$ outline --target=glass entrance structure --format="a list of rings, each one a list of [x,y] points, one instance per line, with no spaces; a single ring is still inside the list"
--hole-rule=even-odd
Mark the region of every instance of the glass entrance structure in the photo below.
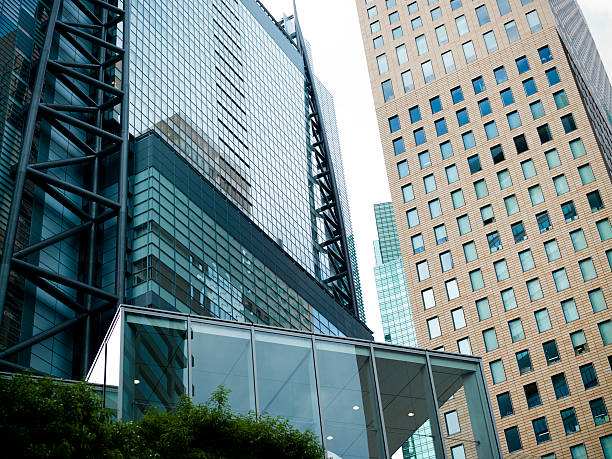
[[[233,411],[243,413],[251,411],[284,417],[302,431],[310,430],[320,437],[328,458],[338,459],[379,458],[403,458],[402,445],[426,422],[430,423],[436,458],[502,458],[480,359],[474,357],[329,336],[128,306],[121,306],[98,354],[88,380],[118,391],[118,417],[129,420],[139,418],[148,407],[172,408],[182,394],[188,394],[196,403],[205,401],[220,384],[231,390],[229,401]]]

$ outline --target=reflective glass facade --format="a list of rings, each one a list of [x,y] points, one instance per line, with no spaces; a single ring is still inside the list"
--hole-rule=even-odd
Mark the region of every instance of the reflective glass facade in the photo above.
[[[466,457],[501,458],[479,358],[419,350],[355,340],[205,319],[201,317],[126,307],[121,308],[99,354],[88,380],[95,383],[106,383],[110,391],[119,386],[119,416],[124,419],[138,418],[148,406],[172,408],[180,395],[187,393],[197,402],[204,402],[221,383],[231,390],[229,402],[232,410],[242,413],[253,411],[284,417],[300,430],[310,430],[320,437],[329,458],[384,458],[400,456],[402,445],[424,422],[431,421],[436,458],[444,458],[443,450],[464,449]],[[210,353],[209,348],[223,349],[222,353]],[[450,404],[458,416],[448,415]]]

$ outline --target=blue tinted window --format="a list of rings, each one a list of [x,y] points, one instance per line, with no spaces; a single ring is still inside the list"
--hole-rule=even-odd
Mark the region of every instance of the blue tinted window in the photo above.
[[[515,102],[512,91],[509,87],[508,89],[504,90],[500,92],[501,99],[504,106],[507,106]]]
[[[471,174],[473,174],[481,170],[481,164],[478,155],[475,155],[468,158],[468,163]]]
[[[448,131],[446,122],[444,118],[438,120],[436,120],[435,123],[436,132],[438,136],[440,136],[447,133]]]
[[[419,106],[415,106],[409,109],[409,114],[411,121],[411,123],[414,123],[420,120],[421,120],[421,118]]]
[[[408,176],[409,174],[409,170],[408,165],[406,160],[397,163],[398,174],[399,178],[403,178]]]
[[[433,114],[434,114],[442,110],[442,104],[439,96],[437,96],[431,99],[430,100],[430,105],[432,113]]]
[[[450,2],[452,10],[454,10],[462,6],[462,4],[461,0],[451,0]]]
[[[488,140],[498,136],[498,132],[495,121],[491,121],[491,122],[485,124],[484,126],[486,135]]]
[[[550,86],[551,86],[560,82],[560,78],[558,72],[556,68],[552,68],[548,70],[547,69],[546,74],[547,78]]]
[[[505,70],[505,67],[501,67],[497,68],[494,70],[494,74],[497,84],[500,84],[508,80],[507,74]]]
[[[390,14],[389,15],[389,21],[391,25],[399,20],[399,14],[397,11]]]
[[[524,81],[523,80],[523,84],[526,96],[529,96],[536,93],[537,91],[536,85],[534,80],[532,79],[534,78],[530,78]]]
[[[464,98],[461,87],[458,87],[451,89],[451,93],[452,99],[455,104],[464,100]]]
[[[508,392],[506,392],[501,394],[497,395],[497,400],[499,408],[501,418],[514,414],[513,408],[510,395]]]
[[[520,450],[522,449],[521,441],[517,427],[510,427],[512,428],[505,429],[504,432],[509,453]]]
[[[545,45],[545,47],[539,49],[538,51],[541,61],[543,64],[553,59],[553,57],[549,47]]]
[[[375,49],[379,48],[379,47],[383,46],[384,43],[382,35],[373,39],[373,45]]]
[[[526,57],[524,56],[516,60],[516,63],[519,74],[521,74],[531,69],[530,68],[530,67]]]
[[[474,147],[475,145],[475,141],[474,136],[472,131],[469,131],[463,134],[462,133],[462,138],[465,150],[467,150]]]
[[[521,126],[521,122],[519,114],[517,111],[513,111],[515,112],[508,113],[507,116],[508,123],[511,130]]]
[[[414,135],[415,143],[416,145],[420,145],[426,142],[426,138],[425,133],[423,128],[421,128],[414,131]]]
[[[396,156],[397,155],[402,153],[406,151],[405,150],[403,139],[404,138],[400,138],[393,140],[393,148]]]
[[[389,126],[391,133],[395,132],[400,129],[400,123],[399,118],[398,116],[394,116],[390,118],[389,119]]]
[[[491,113],[491,107],[490,103],[488,99],[485,99],[478,102],[481,117],[483,117]]]
[[[381,83],[384,99],[385,102],[389,101],[394,99],[394,94],[391,80],[387,80]]]
[[[443,159],[446,159],[453,156],[453,150],[450,141],[446,141],[440,145],[441,154]]]
[[[475,94],[477,94],[484,91],[485,89],[485,85],[484,81],[482,77],[479,77],[471,81],[472,82]]]
[[[470,121],[467,109],[464,108],[456,112],[456,114],[459,126],[462,126],[469,123]]]
[[[424,151],[418,155],[420,167],[422,169],[431,166],[431,161],[430,156],[428,151]]]

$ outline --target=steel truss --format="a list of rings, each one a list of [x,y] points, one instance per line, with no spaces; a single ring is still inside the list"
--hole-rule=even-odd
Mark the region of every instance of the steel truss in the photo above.
[[[0,352],[0,363],[18,369],[24,367],[13,362],[15,354],[69,329],[75,329],[76,348],[81,349],[82,360],[73,377],[81,378],[89,369],[93,343],[92,322],[124,300],[126,269],[126,242],[128,179],[129,0],[123,0],[123,7],[118,6],[117,0],[54,0],[49,13],[43,48],[39,58],[30,104],[25,122],[23,142],[18,163],[14,167],[15,190],[11,205],[0,269],[0,322],[4,316],[5,303],[12,273],[20,275],[23,279],[75,312],[73,317]],[[23,218],[22,201],[31,188],[44,197],[44,202],[51,200],[73,215],[78,224],[23,248],[15,248],[18,229]],[[67,277],[39,265],[41,251],[68,239],[79,237],[79,274],[75,277]],[[99,247],[104,224],[116,218],[117,234],[116,273],[114,291],[108,291],[100,287]],[[38,162],[38,131],[42,131],[41,126],[48,126],[49,133],[59,136],[67,145],[59,159]],[[104,160],[111,158],[118,173],[118,198],[114,200],[102,195]],[[52,91],[45,92],[45,88],[61,82],[67,103],[57,103]],[[67,167],[80,172],[81,186],[61,179]],[[54,59],[61,46],[71,49],[70,58]],[[77,22],[68,22],[62,19],[69,10],[71,17],[79,18]],[[121,46],[117,42],[118,32],[122,33]]]
[[[335,176],[330,154],[329,144],[326,136],[323,117],[318,98],[313,74],[309,60],[308,55],[297,17],[295,17],[295,38],[297,47],[303,58],[306,87],[306,92],[309,114],[310,133],[313,140],[311,147],[317,166],[317,174],[313,177],[319,189],[322,202],[322,206],[316,210],[322,219],[325,230],[325,240],[319,243],[321,248],[327,254],[331,270],[330,277],[324,280],[331,290],[336,301],[340,304],[355,317],[359,317],[358,305],[356,296],[346,233]]]

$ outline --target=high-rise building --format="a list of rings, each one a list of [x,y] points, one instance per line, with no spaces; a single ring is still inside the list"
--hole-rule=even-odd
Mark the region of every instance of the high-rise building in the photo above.
[[[482,355],[504,453],[546,458],[596,458],[612,456],[612,427],[607,410],[612,408],[612,220],[610,84],[583,17],[575,0],[356,0],[385,159],[417,342],[422,347]],[[445,419],[446,430],[452,429],[453,419]]]
[[[360,320],[363,309],[332,97],[313,74],[309,51],[294,17],[276,21],[257,0],[225,0],[182,2],[173,0],[87,1],[68,0],[47,2],[11,0],[0,5],[0,56],[4,82],[0,91],[1,140],[0,183],[0,232],[4,245],[0,275],[0,358],[8,368],[28,368],[62,377],[84,376],[118,306],[123,303],[218,318],[371,340],[371,333]]]

